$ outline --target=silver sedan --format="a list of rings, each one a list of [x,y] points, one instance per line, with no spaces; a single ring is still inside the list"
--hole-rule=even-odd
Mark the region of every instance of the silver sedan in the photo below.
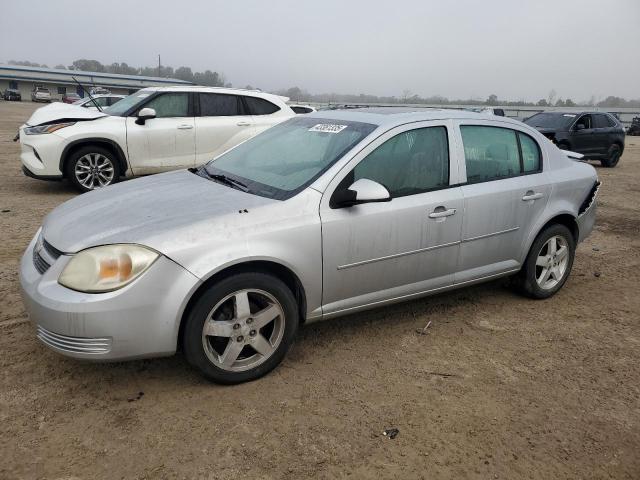
[[[390,108],[319,112],[291,119],[224,153],[202,167],[133,180],[74,198],[49,213],[21,261],[21,283],[26,306],[40,341],[59,353],[80,359],[115,360],[171,355],[181,348],[189,362],[214,382],[237,383],[258,378],[276,367],[290,348],[299,325],[511,275],[518,290],[538,300],[552,296],[565,284],[571,270],[577,244],[591,232],[595,218],[595,199],[599,184],[594,168],[579,160],[580,155],[562,151],[535,130],[509,118],[447,110],[411,111]]]

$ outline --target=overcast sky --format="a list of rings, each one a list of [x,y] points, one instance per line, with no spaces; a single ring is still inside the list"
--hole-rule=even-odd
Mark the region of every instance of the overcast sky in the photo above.
[[[234,86],[254,85],[268,91],[297,86],[314,93],[336,92],[402,96],[403,89],[424,97],[438,94],[452,98],[485,98],[493,92],[503,99],[534,100],[546,97],[553,88],[559,97],[581,101],[611,95],[640,99],[640,0],[398,0],[379,2],[372,0],[287,0],[197,1],[185,0],[123,1],[13,1],[0,18],[0,61],[28,60],[53,66],[60,63],[68,65],[76,58],[96,59],[103,63],[125,62],[133,66],[155,65],[160,52],[163,64],[221,71]]]

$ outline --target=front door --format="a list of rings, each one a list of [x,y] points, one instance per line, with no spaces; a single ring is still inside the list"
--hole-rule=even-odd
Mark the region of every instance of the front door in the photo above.
[[[571,141],[571,148],[573,151],[587,155],[594,152],[595,146],[595,130],[592,115],[586,114],[580,117],[574,124],[572,127],[570,143]]]
[[[195,123],[190,104],[190,93],[174,92],[167,92],[153,98],[141,108],[153,108],[156,112],[156,118],[147,120],[143,125],[138,124],[135,116],[127,117],[127,147],[132,170],[135,175],[144,175],[182,168],[193,167],[195,163]]]
[[[329,315],[446,287],[451,285],[458,255],[462,217],[462,199],[460,187],[450,187],[452,182],[449,158],[449,136],[447,126],[426,122],[401,127],[388,132],[353,159],[328,187],[321,203],[323,258],[323,315]],[[363,204],[344,208],[331,208],[331,196],[337,191],[362,178],[373,180],[385,186],[393,199],[388,202]]]

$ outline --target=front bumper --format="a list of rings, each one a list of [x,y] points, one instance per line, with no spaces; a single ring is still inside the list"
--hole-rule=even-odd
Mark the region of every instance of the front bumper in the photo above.
[[[38,135],[25,135],[24,126],[20,128],[19,137],[21,148],[20,159],[24,168],[30,172],[32,177],[46,179],[62,178],[63,173],[60,169],[60,159],[64,143],[64,139],[54,133]]]
[[[51,349],[66,356],[83,359],[110,361],[170,355],[175,353],[179,328],[182,312],[190,295],[199,284],[198,278],[174,262],[162,256],[142,275],[129,285],[112,293],[90,294],[70,290],[58,284],[57,279],[72,256],[61,254],[42,275],[34,265],[34,252],[37,234],[27,249],[21,261],[20,272],[20,283],[25,306],[31,320],[35,324],[38,338]]]

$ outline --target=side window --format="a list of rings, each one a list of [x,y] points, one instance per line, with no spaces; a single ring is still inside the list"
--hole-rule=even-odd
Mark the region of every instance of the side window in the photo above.
[[[584,126],[584,129],[590,129],[594,128],[592,123],[592,119],[591,115],[582,115],[578,121],[577,121],[575,126],[582,125]]]
[[[609,123],[610,121],[608,116],[604,114],[597,114],[592,116],[596,118],[594,118],[594,124],[595,124],[594,128],[610,128],[612,125]]]
[[[539,147],[536,141],[532,138],[525,134],[518,132],[518,137],[520,142],[523,165],[523,170],[525,173],[529,173],[541,171],[541,155]]]
[[[488,126],[460,126],[464,148],[468,184],[489,181],[496,179],[519,175],[521,171],[516,131],[504,128]]]
[[[188,93],[177,93],[166,93],[154,98],[142,108],[153,108],[156,112],[156,118],[179,117],[184,117],[188,116]]]
[[[448,186],[449,182],[449,153],[447,131],[445,127],[427,127],[401,133],[388,140],[373,151],[356,166],[353,171],[353,181],[364,178],[376,181],[386,187],[393,198],[416,194]]]
[[[271,114],[276,112],[281,109],[272,103],[266,100],[261,98],[245,96],[244,99],[249,110],[249,114],[254,115],[266,115]]]
[[[200,111],[200,116],[234,116],[241,115],[239,104],[240,97],[233,95],[206,93],[199,93]]]

